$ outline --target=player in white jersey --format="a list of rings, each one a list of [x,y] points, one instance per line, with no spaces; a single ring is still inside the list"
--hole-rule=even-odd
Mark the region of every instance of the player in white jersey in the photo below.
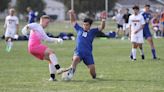
[[[5,29],[5,34],[6,46],[6,50],[8,53],[11,49],[13,45],[13,40],[14,38],[18,38],[18,31],[19,25],[19,21],[17,16],[15,16],[15,9],[11,8],[9,11],[9,15],[7,17],[6,15],[4,27]]]
[[[144,43],[143,34],[143,30],[145,22],[143,17],[140,13],[139,15],[139,7],[138,6],[134,6],[133,8],[134,14],[131,15],[129,19],[130,31],[130,37],[132,44],[132,56],[133,58],[132,59],[133,61],[136,60],[136,49],[141,45]],[[141,55],[144,55],[143,50],[141,51]]]

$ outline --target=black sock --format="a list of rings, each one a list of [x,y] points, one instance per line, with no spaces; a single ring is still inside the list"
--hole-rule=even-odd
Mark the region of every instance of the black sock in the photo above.
[[[56,65],[55,66],[55,67],[57,70],[60,69],[60,65],[58,64]]]
[[[53,79],[55,79],[55,74],[50,74],[50,77]]]

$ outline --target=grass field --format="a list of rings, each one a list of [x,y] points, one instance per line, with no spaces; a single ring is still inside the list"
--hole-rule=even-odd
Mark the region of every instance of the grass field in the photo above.
[[[94,49],[93,52],[95,58],[96,68],[98,79],[94,80],[90,77],[89,73],[85,65],[82,63],[79,64],[75,75],[73,81],[62,81],[60,75],[57,76],[58,81],[54,82],[49,82],[48,80],[49,78],[48,63],[39,60],[30,55],[27,51],[27,41],[15,41],[14,46],[11,52],[9,53],[5,51],[5,44],[4,40],[0,40],[0,92],[164,92],[164,39],[155,39],[154,41],[156,45],[158,56],[162,59],[158,60],[152,60],[151,53],[149,45],[145,41],[144,48],[146,59],[143,61],[139,55],[139,51],[137,54],[137,62],[132,62],[129,58],[129,53],[131,48],[129,40],[109,39],[105,40],[96,38],[93,44]],[[70,65],[75,43],[74,41],[64,41],[64,44],[60,45],[61,44],[45,43],[56,52],[57,56],[62,67],[67,67]],[[55,25],[51,24],[49,28],[46,29],[50,32],[55,33],[62,31],[74,32],[68,23],[56,23]],[[114,29],[113,24],[109,23],[105,31],[112,30]],[[2,21],[0,25],[2,28]],[[2,29],[0,32],[2,33]]]

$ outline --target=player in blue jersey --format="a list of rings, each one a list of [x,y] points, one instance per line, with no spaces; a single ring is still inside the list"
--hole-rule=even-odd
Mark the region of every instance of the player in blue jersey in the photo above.
[[[28,15],[28,22],[29,24],[35,22],[36,21],[36,17],[37,17],[35,13],[31,8],[32,7],[27,7]]]
[[[144,18],[146,23],[143,30],[143,34],[145,38],[148,42],[151,47],[152,55],[153,59],[157,59],[156,52],[152,37],[149,27],[149,24],[152,17],[150,11],[150,5],[145,5],[144,9],[146,10],[142,13],[142,14]],[[143,48],[141,47],[140,47],[141,49]]]
[[[96,28],[91,28],[92,22],[93,22],[92,19],[88,18],[85,18],[83,22],[83,24],[81,27],[77,22],[75,16],[75,14],[73,10],[69,10],[70,21],[72,25],[73,25],[76,32],[77,33],[76,46],[74,53],[74,55],[72,59],[72,62],[71,67],[69,72],[73,74],[74,74],[75,70],[76,70],[76,66],[83,60],[84,64],[87,66],[92,77],[94,80],[96,77],[96,73],[95,69],[94,60],[92,53],[92,43],[95,37],[98,32],[103,30],[105,28],[105,24],[106,14],[105,12],[100,15],[102,15],[101,18],[102,20],[100,25]]]

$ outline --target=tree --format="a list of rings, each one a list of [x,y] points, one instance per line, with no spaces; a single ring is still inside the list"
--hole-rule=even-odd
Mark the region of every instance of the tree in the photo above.
[[[42,12],[44,10],[45,6],[45,4],[43,0],[17,0],[17,6],[16,7],[20,14],[21,12],[22,14],[26,13],[26,8],[30,6],[34,11]]]
[[[96,12],[105,10],[105,0],[74,0],[74,9],[77,13],[82,12],[86,12],[87,11],[91,14],[95,14]],[[115,3],[117,0],[108,0],[108,12],[114,7]],[[57,0],[63,2],[69,10],[70,8],[71,10],[71,0]]]
[[[8,5],[11,0],[1,0],[0,3],[0,12],[3,12],[7,7],[8,9]]]

